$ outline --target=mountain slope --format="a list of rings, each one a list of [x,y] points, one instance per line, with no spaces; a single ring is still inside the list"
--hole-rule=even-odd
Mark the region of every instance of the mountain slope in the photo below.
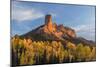
[[[47,41],[45,40],[50,41],[59,41],[63,42],[70,41],[76,44],[81,43],[91,46],[94,46],[95,44],[95,42],[87,40],[81,37],[77,37],[74,29],[68,27],[64,27],[61,23],[61,25],[57,25],[57,24],[52,22],[52,18],[51,15],[46,15],[45,18],[45,24],[40,26],[35,29],[34,29],[31,31],[27,33],[20,36],[22,38],[31,38],[33,40],[40,41],[38,40],[43,41]]]

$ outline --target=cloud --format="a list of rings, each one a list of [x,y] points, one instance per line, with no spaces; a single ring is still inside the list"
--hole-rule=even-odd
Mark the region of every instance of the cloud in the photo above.
[[[29,8],[22,6],[21,7],[21,3],[15,2],[17,3],[13,2],[12,9],[12,20],[16,20],[18,22],[26,21],[39,19],[40,18],[44,17],[44,13],[34,8]]]
[[[43,17],[47,14],[51,14],[53,16],[51,17],[55,17],[58,15],[56,13],[52,12],[45,13],[47,12],[44,11],[40,9],[42,8],[37,8],[33,6],[33,7],[30,6],[23,2],[17,1],[12,1],[12,13],[11,11],[12,20],[14,20],[18,22],[28,21],[33,20],[35,20]]]
[[[91,40],[95,41],[95,24],[93,23],[89,24],[87,24],[79,25],[75,27],[71,27],[74,29],[75,29],[75,30],[77,34],[79,38],[80,36],[85,38]]]
[[[77,31],[75,32],[95,32],[95,25],[91,24],[89,25],[85,24],[83,25],[79,25],[73,28]]]
[[[31,20],[35,20],[40,18],[44,16],[41,12],[37,12],[36,10],[31,10],[23,9],[25,10],[21,9],[19,10],[14,10],[12,13],[12,19],[20,22],[23,21]]]

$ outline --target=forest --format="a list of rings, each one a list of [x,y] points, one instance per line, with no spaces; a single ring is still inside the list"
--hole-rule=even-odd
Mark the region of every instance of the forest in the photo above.
[[[11,49],[12,53],[11,51],[12,55],[12,63],[13,67],[14,65],[16,66],[17,64],[17,66],[21,65],[19,66],[24,65],[31,65],[44,64],[48,64],[63,63],[81,62],[90,61],[95,61],[96,59],[96,48],[95,46],[91,47],[92,46],[85,45],[81,43],[77,44],[75,44],[69,41],[65,41],[67,42],[64,44],[62,42],[58,41],[34,41],[29,38],[28,39],[24,38],[22,39],[18,37],[12,37],[11,40],[11,47],[12,47]]]

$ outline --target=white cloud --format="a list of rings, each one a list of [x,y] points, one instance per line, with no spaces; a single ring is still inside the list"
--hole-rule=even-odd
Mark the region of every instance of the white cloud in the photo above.
[[[95,25],[91,24],[90,25],[84,24],[85,25],[81,25],[74,27],[73,27],[76,31],[77,32],[94,32],[95,30]]]
[[[93,23],[89,24],[87,24],[79,25],[75,27],[72,28],[75,29],[75,30],[77,34],[79,38],[80,36],[85,38],[91,40],[95,41],[95,24]]]
[[[30,8],[30,6],[28,6],[20,2],[14,1],[12,1],[12,13],[11,11],[12,16],[12,20],[16,20],[17,22],[21,22],[25,21],[34,20],[44,17],[46,13],[42,12],[44,11],[35,7],[31,8],[33,7]],[[55,13],[51,12],[47,13],[52,15],[52,17],[56,17],[58,15]]]
[[[12,20],[17,20],[15,21],[20,22],[30,20],[35,20],[40,18],[44,16],[44,15],[45,14],[40,11],[34,8],[29,8],[21,6],[19,3],[14,3],[12,6]]]
[[[30,20],[34,20],[40,18],[44,16],[42,13],[32,10],[23,9],[25,10],[19,9],[21,10],[14,10],[12,13],[12,19],[20,22],[23,21]]]

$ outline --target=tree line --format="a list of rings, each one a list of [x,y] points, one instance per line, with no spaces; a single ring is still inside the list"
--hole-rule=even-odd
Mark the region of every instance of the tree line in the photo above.
[[[62,63],[77,62],[93,61],[96,60],[96,47],[92,47],[85,45],[81,43],[77,44],[75,44],[69,41],[66,41],[66,44],[63,44],[59,41],[60,42],[56,41],[33,41],[29,38],[27,39],[23,38],[25,39],[22,39],[18,37],[14,37],[11,39],[11,43],[12,49],[11,47],[12,53],[12,65],[32,65],[43,64],[47,64]]]

